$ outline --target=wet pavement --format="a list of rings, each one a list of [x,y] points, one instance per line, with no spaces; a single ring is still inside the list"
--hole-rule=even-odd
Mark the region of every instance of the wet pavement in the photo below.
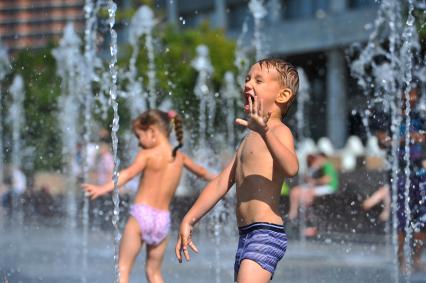
[[[22,226],[2,225],[0,241],[0,275],[11,283],[54,282],[113,282],[113,234],[111,230],[92,229],[88,235],[87,263],[85,268],[83,238],[81,229],[70,229],[60,225],[27,224]],[[341,283],[378,282],[395,282],[394,270],[392,262],[392,250],[379,239],[370,239],[360,236],[357,242],[324,237],[320,240],[299,241],[290,239],[288,249],[284,259],[280,262],[272,282],[308,283],[313,282]],[[194,255],[189,263],[180,264],[176,261],[173,248],[177,231],[172,231],[163,266],[163,272],[166,282],[233,282],[233,263],[237,242],[237,235],[223,236],[219,239],[214,239],[202,232],[196,233],[194,239],[200,250],[200,254]],[[145,251],[143,250],[138,258],[133,271],[131,282],[145,282],[144,265]],[[414,274],[410,282],[426,282],[426,274]]]

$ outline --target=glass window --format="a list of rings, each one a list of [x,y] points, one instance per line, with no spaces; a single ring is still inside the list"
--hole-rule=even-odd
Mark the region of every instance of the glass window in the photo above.
[[[314,12],[318,11],[319,10],[327,11],[329,8],[329,0],[318,0],[314,1]]]
[[[227,10],[228,24],[230,29],[236,29],[234,28],[240,29],[244,21],[249,13],[249,11],[248,7],[246,3],[244,3],[240,5],[234,5],[230,6]]]
[[[291,19],[307,17],[312,15],[312,1],[310,0],[303,1],[297,0],[284,0],[283,3],[284,18],[287,19]]]
[[[379,5],[375,2],[377,1],[369,0],[349,0],[349,8],[358,8],[373,7]]]
[[[302,18],[311,17],[315,16],[318,10],[327,11],[329,8],[329,0],[282,0],[282,7],[284,15],[284,19],[289,19]]]

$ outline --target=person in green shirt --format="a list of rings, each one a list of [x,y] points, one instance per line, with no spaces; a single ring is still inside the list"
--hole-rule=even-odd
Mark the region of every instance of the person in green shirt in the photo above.
[[[289,219],[293,220],[297,218],[300,204],[302,204],[306,207],[311,206],[315,198],[315,197],[335,193],[338,189],[339,183],[338,178],[338,174],[332,163],[328,161],[327,157],[324,153],[312,154],[307,156],[308,170],[304,180],[305,182],[292,188],[290,192],[290,200]]]

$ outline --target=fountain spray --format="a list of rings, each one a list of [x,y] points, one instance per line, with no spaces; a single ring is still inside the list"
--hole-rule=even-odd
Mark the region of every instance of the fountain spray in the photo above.
[[[118,140],[117,133],[119,129],[119,121],[117,95],[117,70],[116,66],[117,60],[117,34],[114,28],[115,22],[115,14],[117,9],[117,5],[113,0],[109,0],[108,3],[109,24],[111,40],[110,45],[110,50],[111,58],[109,66],[111,77],[112,78],[109,92],[111,105],[112,105],[113,111],[112,131],[111,132],[113,152],[114,162],[113,178],[114,184],[113,198],[114,208],[112,222],[115,230],[114,243],[114,258],[115,282],[119,283],[120,277],[118,262],[119,258],[118,259],[119,244],[121,236],[118,225],[119,217],[119,195],[118,180],[119,174],[118,170],[120,163],[118,156]]]
[[[16,75],[14,79],[12,84],[9,90],[12,96],[12,104],[9,109],[8,116],[8,122],[12,124],[12,165],[16,168],[21,168],[22,162],[22,144],[21,131],[25,122],[24,115],[23,104],[25,96],[23,79],[20,75]]]
[[[0,184],[2,184],[4,180],[4,174],[3,169],[4,167],[3,162],[4,158],[3,149],[3,118],[1,113],[3,113],[2,104],[3,97],[2,96],[1,83],[9,71],[10,69],[10,64],[9,59],[6,48],[1,44],[1,41],[0,43]]]
[[[264,6],[263,0],[250,0],[249,5],[250,12],[251,12],[254,18],[255,23],[254,30],[254,40],[256,55],[256,60],[258,60],[263,59],[266,53],[265,48],[262,43],[264,39],[263,40],[261,32],[262,24],[262,19],[266,16],[267,12],[267,11]]]

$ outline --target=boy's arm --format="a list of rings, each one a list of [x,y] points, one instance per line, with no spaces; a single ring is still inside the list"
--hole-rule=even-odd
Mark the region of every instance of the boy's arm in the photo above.
[[[121,187],[134,177],[143,171],[146,165],[147,161],[147,156],[142,150],[137,156],[131,165],[125,169],[119,172],[118,176],[118,182],[117,187]],[[91,199],[95,199],[100,196],[106,194],[114,189],[114,182],[113,180],[109,182],[102,185],[96,186],[98,185],[84,184],[82,185],[83,189],[88,193]]]
[[[185,257],[188,262],[190,258],[187,248],[189,245],[194,251],[199,252],[192,241],[192,227],[224,196],[235,181],[235,169],[236,157],[234,156],[231,161],[221,173],[221,174],[208,184],[183,219],[180,226],[177,244],[176,243],[175,252],[179,262],[182,262],[182,257],[181,252],[183,251]]]
[[[297,156],[294,149],[294,142],[293,137],[290,130],[286,127],[277,126],[266,131],[262,136],[273,158],[280,166],[283,170],[286,176],[291,177],[295,176],[297,174],[299,167]]]
[[[183,157],[183,162],[186,169],[187,169],[194,174],[201,178],[202,178],[207,181],[212,181],[215,177],[215,175],[210,173],[206,168],[197,164],[190,158],[186,155],[181,153]]]

